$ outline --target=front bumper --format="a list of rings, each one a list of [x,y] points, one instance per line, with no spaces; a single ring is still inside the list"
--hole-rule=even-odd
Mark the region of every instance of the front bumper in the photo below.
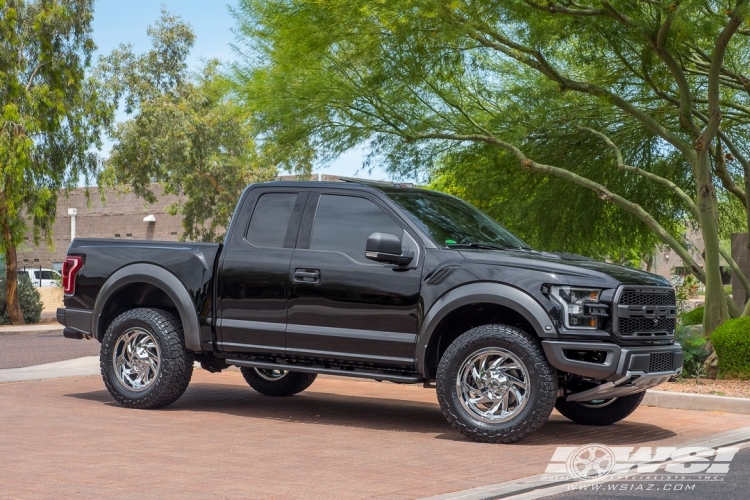
[[[93,311],[76,309],[58,308],[56,312],[56,320],[65,327],[63,331],[64,337],[74,339],[91,338]]]
[[[679,344],[664,346],[623,347],[611,343],[544,340],[542,344],[548,360],[552,366],[561,371],[596,380],[603,381],[600,385],[588,390],[566,396],[568,401],[587,401],[624,396],[644,391],[677,376],[682,372],[683,360],[682,348]],[[587,358],[582,353],[596,354],[597,362],[581,360]]]

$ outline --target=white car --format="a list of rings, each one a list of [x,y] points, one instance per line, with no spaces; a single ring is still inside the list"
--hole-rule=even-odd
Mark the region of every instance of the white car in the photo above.
[[[59,286],[61,279],[61,275],[56,271],[52,269],[46,269],[33,268],[29,269],[20,270],[18,274],[28,274],[28,275],[35,287],[46,287]]]

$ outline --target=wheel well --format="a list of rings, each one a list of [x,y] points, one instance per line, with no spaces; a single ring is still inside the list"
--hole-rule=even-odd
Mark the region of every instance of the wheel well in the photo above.
[[[529,333],[537,333],[529,321],[513,309],[493,303],[476,303],[459,307],[442,319],[435,329],[425,352],[425,374],[427,378],[434,380],[439,362],[449,345],[465,332],[475,327],[488,324],[503,324],[517,327]]]
[[[110,297],[103,310],[99,319],[97,332],[100,342],[103,337],[104,333],[111,322],[119,315],[128,310],[138,307],[150,307],[157,308],[169,311],[178,318],[180,317],[175,305],[167,293],[160,288],[154,285],[146,283],[131,283],[118,290]]]

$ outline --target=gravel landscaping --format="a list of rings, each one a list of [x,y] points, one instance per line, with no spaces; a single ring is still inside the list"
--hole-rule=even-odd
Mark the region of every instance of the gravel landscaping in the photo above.
[[[681,378],[677,382],[662,384],[651,390],[687,393],[736,397],[750,398],[750,381],[746,380],[722,380],[700,379],[689,379]]]

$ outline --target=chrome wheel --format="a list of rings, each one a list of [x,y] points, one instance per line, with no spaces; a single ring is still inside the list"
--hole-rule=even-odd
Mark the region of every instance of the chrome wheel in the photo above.
[[[530,382],[527,368],[517,356],[505,349],[492,347],[479,350],[465,360],[458,372],[456,380],[456,391],[461,404],[475,419],[492,424],[505,422],[516,416],[526,405],[529,400]]]
[[[119,382],[127,389],[134,392],[140,392],[149,388],[157,377],[159,372],[161,357],[158,343],[151,333],[141,328],[130,328],[120,335],[115,344],[113,360],[114,370]]]
[[[264,369],[254,368],[255,372],[262,378],[269,381],[277,381],[281,379],[286,376],[289,372],[285,370],[273,369]]]

